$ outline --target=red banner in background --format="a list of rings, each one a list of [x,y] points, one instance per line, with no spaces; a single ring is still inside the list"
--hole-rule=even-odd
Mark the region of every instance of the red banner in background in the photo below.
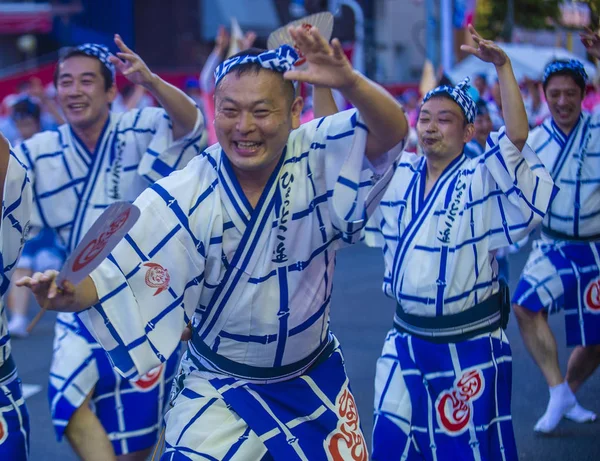
[[[12,34],[39,33],[43,34],[51,32],[52,28],[52,14],[50,10],[46,11],[28,12],[9,12],[0,10],[0,34],[8,35]]]
[[[34,77],[39,78],[44,86],[52,83],[55,63],[43,65],[37,68],[0,79],[0,102],[9,95],[17,93],[19,84]],[[196,78],[199,76],[187,72],[172,70],[174,71],[158,71],[157,74],[166,81],[180,88],[184,88],[186,80],[191,77]],[[389,83],[383,85],[392,95],[399,96],[407,89],[414,89],[418,88],[418,83]],[[127,80],[123,76],[117,75],[117,85],[120,89],[127,84]],[[352,54],[352,48],[343,47],[346,54],[351,60]],[[0,114],[3,115],[3,111],[7,108],[0,106]]]

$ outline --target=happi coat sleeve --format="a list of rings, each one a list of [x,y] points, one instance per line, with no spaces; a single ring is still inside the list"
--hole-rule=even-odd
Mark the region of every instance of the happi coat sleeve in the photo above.
[[[548,172],[531,147],[527,143],[520,152],[510,140],[502,128],[498,133],[494,133],[488,139],[488,148],[484,154],[478,158],[468,192],[471,205],[483,202],[484,206],[472,208],[476,211],[471,218],[475,227],[484,222],[490,233],[489,249],[494,250],[517,242],[525,238],[543,219],[552,199],[558,190]]]
[[[108,353],[116,369],[126,378],[133,379],[144,374],[167,359],[179,344],[182,331],[197,307],[203,283],[207,243],[203,239],[209,237],[213,219],[220,207],[216,194],[209,194],[215,179],[215,172],[204,158],[196,157],[185,169],[177,172],[150,187],[134,202],[141,212],[139,220],[106,260],[91,275],[99,297],[99,304],[79,314],[80,318]],[[189,216],[202,201],[205,209],[214,209],[215,213],[202,216],[202,221]]]

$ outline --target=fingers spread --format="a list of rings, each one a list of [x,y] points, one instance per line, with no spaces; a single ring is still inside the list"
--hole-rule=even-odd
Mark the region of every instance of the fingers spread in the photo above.
[[[116,45],[118,46],[121,51],[128,53],[133,53],[133,51],[129,48],[127,46],[123,41],[119,34],[115,34],[115,36],[114,40]]]

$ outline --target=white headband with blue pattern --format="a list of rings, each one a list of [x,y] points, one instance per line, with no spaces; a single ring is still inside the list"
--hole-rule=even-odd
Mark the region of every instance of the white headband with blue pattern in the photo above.
[[[463,112],[468,123],[472,123],[474,122],[477,110],[476,104],[472,97],[468,93],[470,79],[467,76],[464,80],[454,87],[446,86],[440,86],[428,92],[423,99],[423,104],[428,101],[431,97],[444,94],[448,96],[457,103]]]
[[[236,67],[246,64],[253,63],[259,64],[263,68],[282,73],[293,69],[295,63],[299,57],[298,53],[289,45],[285,44],[274,50],[269,50],[257,55],[243,55],[234,57],[227,60],[218,66],[214,73],[215,81],[215,85],[218,85],[219,81],[232,70]]]
[[[579,60],[571,59],[567,61],[558,60],[551,63],[546,67],[543,78],[543,83],[546,83],[551,76],[556,73],[562,71],[569,71],[578,76],[586,83],[588,79],[588,76],[583,64]]]
[[[111,73],[113,80],[115,79],[116,71],[114,64],[108,59],[111,55],[110,51],[106,46],[98,44],[90,43],[86,43],[76,47],[76,49],[82,52],[91,57],[97,58]]]

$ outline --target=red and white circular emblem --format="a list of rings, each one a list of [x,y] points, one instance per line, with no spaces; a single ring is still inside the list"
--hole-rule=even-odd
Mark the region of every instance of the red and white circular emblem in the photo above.
[[[9,433],[8,427],[6,421],[3,416],[1,412],[0,415],[0,446],[8,437],[8,431]]]
[[[449,435],[456,436],[465,431],[472,417],[472,402],[480,397],[483,392],[484,386],[484,381],[483,376],[479,370],[472,370],[462,375],[460,379],[455,383],[454,388],[442,392],[438,398],[435,405],[438,423],[441,429]]]
[[[153,296],[157,295],[168,288],[170,280],[170,276],[167,269],[158,264],[149,262],[144,264],[144,266],[148,267],[145,277],[145,283],[151,288],[157,288],[157,290]]]
[[[160,382],[163,372],[164,368],[164,364],[161,364],[148,372],[148,373],[141,377],[137,380],[131,382],[134,387],[143,392],[147,392],[153,389]]]
[[[600,314],[600,278],[597,278],[589,283],[584,292],[584,304],[588,310],[595,314]]]

